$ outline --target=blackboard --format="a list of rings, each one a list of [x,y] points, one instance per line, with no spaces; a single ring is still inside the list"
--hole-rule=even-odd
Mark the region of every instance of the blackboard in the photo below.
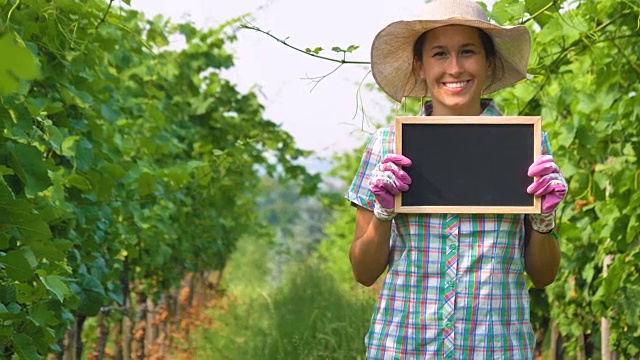
[[[413,165],[404,168],[412,180],[409,190],[396,197],[396,212],[404,213],[540,213],[540,199],[528,194],[526,189],[534,179],[527,176],[527,169],[541,153],[541,117],[474,116],[468,117],[403,116],[396,118],[396,152],[412,159]]]

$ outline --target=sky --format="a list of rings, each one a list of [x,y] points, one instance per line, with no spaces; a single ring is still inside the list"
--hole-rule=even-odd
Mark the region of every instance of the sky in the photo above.
[[[357,95],[360,81],[374,85],[368,65],[345,65],[316,85],[306,78],[322,76],[332,71],[338,64],[322,60],[294,51],[266,35],[250,30],[243,29],[238,32],[238,40],[229,46],[235,55],[235,66],[222,74],[242,91],[256,90],[265,109],[265,117],[279,124],[294,137],[299,148],[315,151],[320,160],[309,161],[307,165],[310,171],[322,171],[327,169],[327,163],[321,160],[335,153],[352,149],[361,145],[375,128],[374,123],[381,123],[396,106],[378,91],[362,88],[361,95],[367,119],[358,108]],[[351,45],[361,46],[346,58],[355,61],[369,61],[370,45],[376,33],[389,23],[398,20],[413,19],[424,0],[332,0],[314,1],[292,0],[241,0],[231,1],[209,0],[131,0],[131,8],[144,12],[150,17],[160,13],[175,22],[190,21],[200,28],[216,27],[232,18],[250,14],[252,24],[282,39],[287,38],[287,43],[302,49],[320,47],[327,49],[320,54],[331,58],[338,55],[330,50],[334,46],[345,48]]]

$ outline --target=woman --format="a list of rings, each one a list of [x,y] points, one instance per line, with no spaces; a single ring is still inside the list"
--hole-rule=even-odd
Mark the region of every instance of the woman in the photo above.
[[[543,287],[554,281],[559,264],[560,253],[554,231],[554,211],[566,192],[566,182],[551,157],[547,135],[543,134],[542,154],[528,169],[533,182],[526,191],[542,198],[542,214],[519,215],[499,214],[396,214],[393,209],[394,196],[410,187],[411,179],[401,168],[411,166],[411,160],[393,153],[395,136],[393,127],[377,130],[369,142],[359,169],[346,196],[356,207],[356,228],[349,255],[357,282],[370,286],[387,270],[366,341],[368,359],[447,359],[488,358],[529,359],[533,357],[534,338],[529,319],[529,299],[524,273],[526,272],[536,287]],[[530,36],[525,26],[501,27],[489,23],[482,8],[473,2],[462,0],[437,0],[426,5],[425,16],[420,20],[394,22],[379,32],[372,45],[372,71],[377,84],[390,96],[400,102],[405,96],[431,98],[421,110],[419,115],[456,116],[501,116],[500,112],[491,100],[482,99],[482,95],[501,89],[525,78],[530,48]]]

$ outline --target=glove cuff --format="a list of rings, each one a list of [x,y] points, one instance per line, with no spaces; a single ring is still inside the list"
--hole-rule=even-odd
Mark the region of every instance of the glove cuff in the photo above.
[[[376,200],[374,207],[374,215],[379,219],[385,221],[389,221],[393,219],[396,215],[394,209],[389,209],[383,208]]]
[[[556,213],[552,212],[548,214],[531,214],[528,216],[533,229],[538,232],[544,234],[550,233],[555,227],[555,214]]]

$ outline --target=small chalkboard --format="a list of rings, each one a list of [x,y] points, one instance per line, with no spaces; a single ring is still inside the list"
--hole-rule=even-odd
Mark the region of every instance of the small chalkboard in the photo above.
[[[527,194],[526,189],[534,180],[527,175],[528,168],[541,153],[541,118],[526,116],[511,117],[507,116],[471,116],[467,117],[408,116],[396,118],[396,152],[412,159],[413,165],[404,169],[413,180],[409,190],[396,197],[396,212],[404,213],[540,213],[540,198]]]

